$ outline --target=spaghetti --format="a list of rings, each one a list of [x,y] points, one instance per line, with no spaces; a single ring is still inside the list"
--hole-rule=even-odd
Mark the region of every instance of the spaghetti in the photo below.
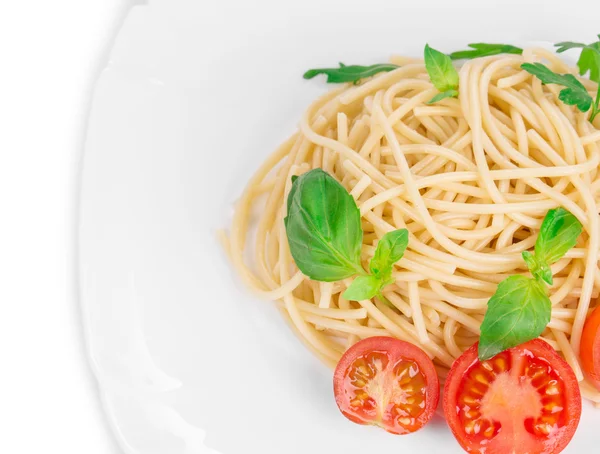
[[[544,84],[520,68],[521,63],[545,60],[554,71],[576,73],[552,53],[542,49],[528,49],[521,55],[501,55],[470,60],[460,68],[460,99],[448,98],[434,105],[425,104],[437,93],[421,61],[401,58],[391,60],[402,67],[373,77],[359,86],[347,85],[326,94],[309,107],[302,119],[299,131],[284,143],[257,171],[237,205],[230,235],[223,238],[233,264],[245,282],[265,299],[276,300],[295,331],[308,347],[332,368],[346,349],[360,339],[380,335],[395,337],[419,345],[434,361],[442,379],[454,360],[477,340],[489,298],[494,294],[498,283],[510,275],[528,273],[520,253],[533,247],[545,212],[561,205],[578,218],[585,228],[576,247],[552,267],[554,282],[550,289],[553,317],[541,337],[562,353],[580,381],[583,395],[598,404],[600,394],[585,380],[577,357],[583,324],[600,291],[598,193],[600,189],[600,132],[589,122],[586,115],[558,101],[558,86]],[[334,176],[356,200],[362,217],[363,239],[362,258],[365,265],[372,256],[378,240],[387,232],[405,227],[411,233],[408,249],[394,269],[395,282],[383,291],[388,303],[375,299],[357,302],[345,300],[341,295],[353,279],[332,283],[310,281],[295,266],[288,247],[284,222],[291,177],[319,167]],[[251,213],[260,208],[259,224],[252,226]],[[580,79],[590,91],[598,90],[595,83]],[[246,260],[247,249],[254,251],[250,261]]]

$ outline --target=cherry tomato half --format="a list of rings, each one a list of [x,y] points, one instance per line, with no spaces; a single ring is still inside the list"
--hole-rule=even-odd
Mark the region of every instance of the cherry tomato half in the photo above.
[[[389,337],[373,337],[362,340],[350,348],[343,356],[338,364],[334,376],[334,391],[337,404],[342,413],[353,422],[378,426],[393,434],[405,434],[413,432],[424,426],[433,416],[439,400],[439,381],[433,363],[423,350],[412,344]]]
[[[587,319],[583,329],[580,347],[580,355],[582,366],[588,377],[592,381],[596,387],[600,390],[600,306],[598,306]]]
[[[536,339],[501,353],[489,360],[479,362],[477,354],[477,343],[455,361],[447,377],[444,392],[444,411],[448,424],[459,443],[468,453],[491,454],[519,453],[524,454],[556,454],[562,451],[571,439],[578,425],[581,412],[581,397],[577,379],[569,365],[544,341]]]

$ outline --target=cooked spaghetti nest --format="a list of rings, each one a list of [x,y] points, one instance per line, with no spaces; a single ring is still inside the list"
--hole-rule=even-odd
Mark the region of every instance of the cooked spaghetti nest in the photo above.
[[[599,403],[600,395],[585,379],[577,358],[583,324],[600,291],[598,194],[600,189],[600,132],[588,120],[588,115],[559,102],[557,85],[546,85],[519,67],[525,62],[545,61],[553,71],[577,73],[551,52],[538,48],[525,50],[523,55],[500,55],[467,61],[460,69],[459,99],[449,98],[434,105],[425,104],[436,94],[421,60],[397,57],[391,60],[401,68],[374,77],[358,85],[345,85],[322,96],[304,114],[298,131],[277,149],[257,171],[237,204],[230,234],[221,236],[232,261],[245,283],[266,299],[275,300],[297,334],[320,359],[333,368],[345,350],[360,339],[380,335],[391,336],[417,344],[434,360],[442,380],[454,359],[477,340],[489,298],[494,294],[498,283],[510,275],[528,273],[520,252],[533,248],[543,217],[549,209],[562,206],[576,216],[585,228],[575,248],[553,266],[554,283],[550,288],[552,319],[541,337],[562,353],[580,381],[584,397]],[[383,291],[388,303],[375,299],[356,302],[343,299],[342,294],[352,279],[331,283],[311,281],[298,270],[289,252],[284,222],[291,176],[301,174],[318,167],[335,177],[356,200],[362,217],[363,238],[362,259],[365,266],[373,254],[378,240],[388,231],[405,228],[410,232],[409,248],[394,269],[395,282]],[[596,92],[596,84],[580,78],[588,90]],[[258,223],[253,223],[253,213],[259,213]]]

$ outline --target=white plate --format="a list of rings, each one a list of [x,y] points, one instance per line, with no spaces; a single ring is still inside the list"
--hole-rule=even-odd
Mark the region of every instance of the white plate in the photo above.
[[[352,425],[339,414],[333,399],[331,373],[296,340],[272,304],[254,299],[238,283],[215,240],[215,230],[228,224],[232,203],[256,167],[293,130],[307,104],[326,88],[321,80],[306,82],[300,77],[306,68],[344,62],[375,63],[394,53],[420,55],[425,42],[448,52],[474,41],[504,42],[592,40],[598,30],[599,6],[585,7],[587,0],[556,1],[393,1],[305,0],[296,2],[257,0],[222,1],[158,0],[133,8],[115,44],[110,64],[97,83],[85,153],[80,234],[82,299],[89,352],[108,416],[124,452],[146,454],[344,453],[387,452],[462,452],[439,416],[422,431],[407,437],[393,437],[379,430]],[[599,441],[600,411],[586,404],[581,425],[565,453],[593,452]]]

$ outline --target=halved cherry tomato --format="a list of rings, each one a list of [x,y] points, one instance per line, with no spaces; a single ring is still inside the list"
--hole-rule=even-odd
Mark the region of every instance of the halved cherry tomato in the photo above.
[[[583,329],[580,346],[580,356],[583,368],[590,380],[600,391],[600,306],[598,306],[587,319]]]
[[[342,413],[353,422],[378,426],[393,434],[405,434],[413,432],[424,426],[433,416],[439,400],[439,381],[433,363],[423,350],[412,344],[389,337],[373,337],[362,340],[350,348],[343,356],[337,366],[334,376],[334,391],[337,404]]]
[[[581,412],[581,397],[577,379],[569,365],[544,341],[536,339],[501,353],[489,360],[480,362],[477,355],[477,343],[469,349],[455,361],[447,377],[444,392],[444,411],[448,424],[459,443],[468,453],[493,454],[517,453],[522,454],[556,454],[562,451],[571,439],[578,425]]]

